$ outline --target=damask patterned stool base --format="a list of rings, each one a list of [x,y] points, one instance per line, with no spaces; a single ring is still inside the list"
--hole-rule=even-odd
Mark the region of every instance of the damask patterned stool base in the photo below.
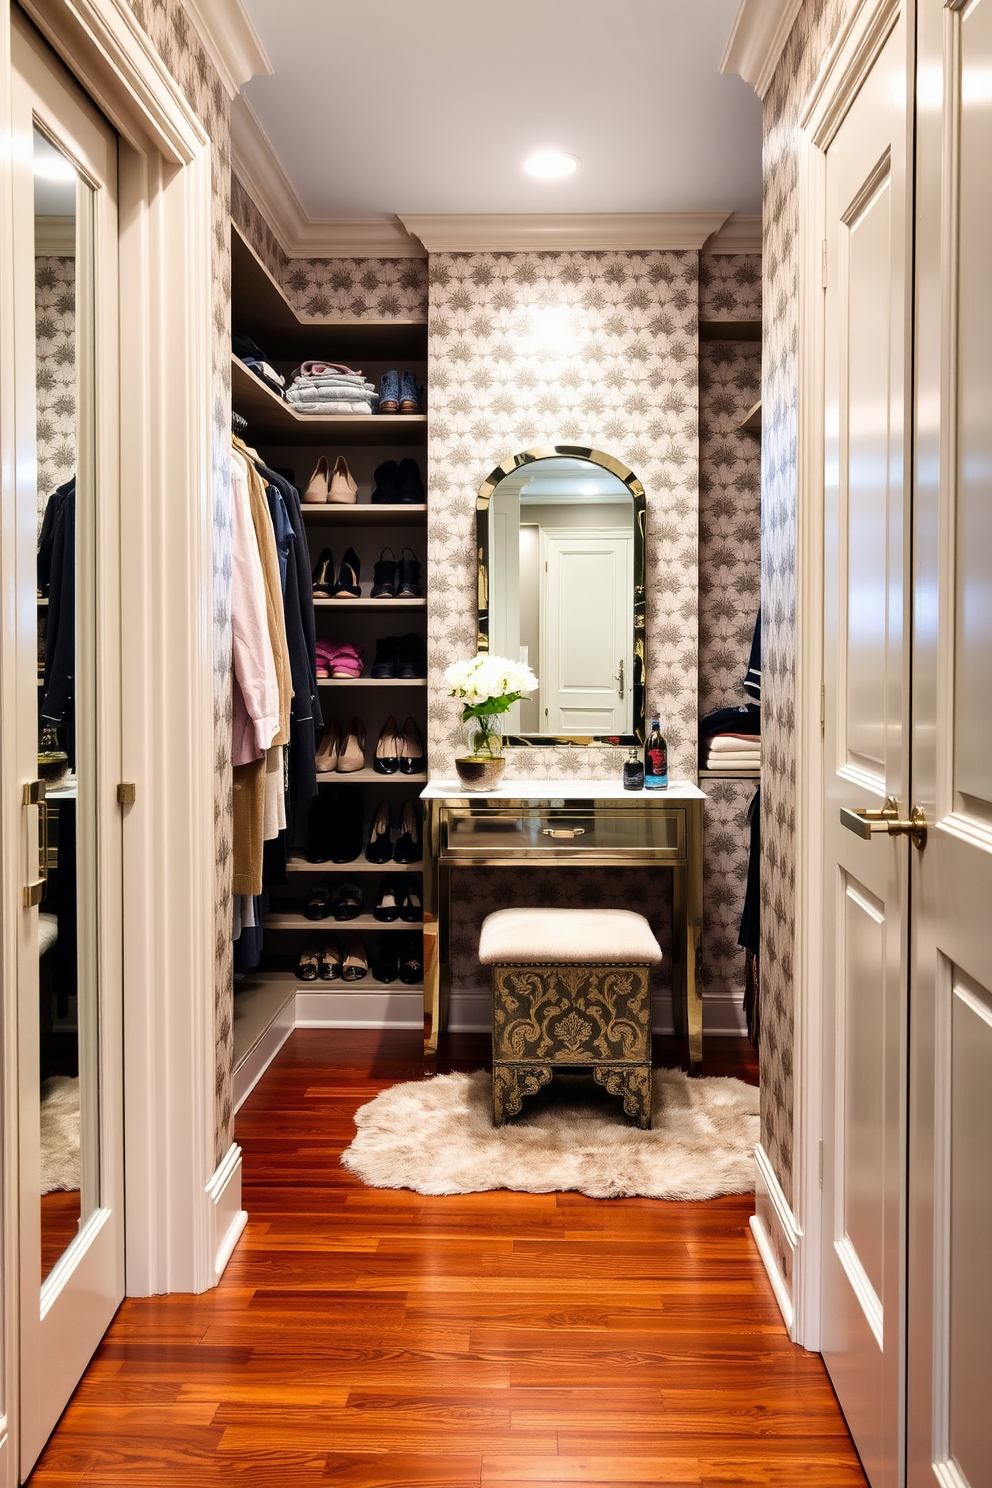
[[[643,1130],[651,1127],[651,1082],[649,969],[646,965],[570,963],[545,965],[513,963],[492,965],[493,1013],[493,1116],[496,1127],[520,1113],[523,1100],[549,1082],[556,1069],[589,1070],[608,1093],[622,1098],[625,1110]]]

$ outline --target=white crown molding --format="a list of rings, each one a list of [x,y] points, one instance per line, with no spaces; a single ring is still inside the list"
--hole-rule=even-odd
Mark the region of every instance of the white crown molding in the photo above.
[[[35,217],[35,256],[44,256],[75,257],[76,249],[76,220],[74,215],[50,215]]]
[[[259,37],[240,0],[184,0],[185,7],[231,99],[235,98],[242,86],[255,75],[272,75],[273,69]]]
[[[541,214],[398,214],[405,227],[423,243],[428,252],[513,252],[571,250],[639,251],[700,249],[705,241],[723,225],[731,213],[715,212]]]
[[[796,18],[801,8],[802,0],[741,0],[720,65],[721,74],[738,74],[753,87],[759,98],[764,99]]]
[[[287,257],[425,257],[425,252],[396,219],[324,221],[310,220],[271,143],[244,96],[234,99],[231,110],[231,144],[232,168],[266,220]]]
[[[706,241],[703,251],[708,254],[761,254],[763,245],[762,230],[762,217],[758,215],[744,215],[734,213],[723,226]]]

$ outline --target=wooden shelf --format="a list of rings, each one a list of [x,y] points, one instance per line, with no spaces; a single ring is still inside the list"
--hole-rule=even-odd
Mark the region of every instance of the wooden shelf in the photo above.
[[[314,608],[337,610],[352,609],[363,610],[405,610],[425,608],[427,603],[426,598],[333,598],[313,598]]]
[[[426,432],[427,415],[366,415],[350,417],[346,415],[317,416],[297,413],[287,402],[276,395],[237,358],[232,356],[232,410],[245,417],[248,424],[245,440],[248,445],[271,444],[296,446],[313,445],[332,447],[356,445],[408,445],[421,442]]]
[[[345,982],[340,979],[332,981],[317,980],[308,982],[298,978],[294,971],[272,971],[260,970],[252,973],[253,983],[288,987],[287,998],[295,991],[310,993],[343,993],[349,995],[359,994],[363,992],[407,992],[411,994],[423,994],[423,983],[407,984],[398,980],[387,983],[379,982],[370,974],[356,982]]]
[[[237,1073],[252,1053],[258,1047],[295,993],[295,989],[282,980],[264,978],[253,972],[245,977],[241,983],[235,983],[233,1034],[234,1042],[233,1073]]]
[[[391,922],[382,922],[375,919],[371,913],[365,913],[348,921],[337,921],[331,916],[322,920],[311,920],[301,914],[281,914],[272,912],[265,915],[264,926],[266,930],[279,931],[296,931],[301,930],[346,933],[354,931],[404,931],[414,932],[423,930],[421,922],[410,923],[399,920]],[[394,871],[401,869],[403,865],[393,865]],[[390,865],[383,865],[382,871],[387,871]]]
[[[762,431],[762,404],[760,399],[752,407],[737,426],[739,430],[753,435],[760,439]]]
[[[355,772],[317,772],[317,782],[325,784],[372,783],[383,785],[393,785],[408,784],[413,785],[426,784],[429,778],[426,773],[408,774],[397,773],[390,775],[384,775],[369,767]]]
[[[333,873],[347,876],[356,874],[421,873],[423,864],[406,865],[393,863],[373,864],[364,859],[355,860],[349,863],[312,863],[302,858],[292,858],[287,861],[287,873],[312,874]]]
[[[314,356],[350,364],[357,360],[425,361],[427,357],[427,320],[395,318],[378,323],[367,320],[301,321],[236,228],[231,226],[232,330],[252,337],[271,360],[303,360]]]
[[[354,505],[302,504],[304,519],[315,522],[326,522],[345,527],[362,526],[412,527],[422,525],[428,511],[427,504],[375,505],[368,503],[359,503]]]
[[[762,341],[762,320],[699,320],[698,325],[698,335],[701,342],[720,340],[758,342]]]
[[[362,678],[340,678],[336,679],[318,678],[318,686],[323,688],[366,687],[386,688],[395,687],[412,687],[427,688],[427,679],[417,679],[395,678],[390,679]]]
[[[746,771],[723,771],[703,768],[698,771],[699,779],[708,779],[729,781],[736,780],[760,780],[760,768]]]

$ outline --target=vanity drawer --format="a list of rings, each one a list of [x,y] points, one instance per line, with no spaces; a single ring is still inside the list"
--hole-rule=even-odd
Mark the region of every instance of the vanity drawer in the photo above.
[[[573,860],[619,854],[623,860],[684,858],[686,847],[685,808],[674,806],[643,810],[575,805],[570,807],[528,806],[524,804],[511,809],[484,806],[446,809],[443,816],[441,852],[458,858],[519,859],[547,860],[554,857]]]

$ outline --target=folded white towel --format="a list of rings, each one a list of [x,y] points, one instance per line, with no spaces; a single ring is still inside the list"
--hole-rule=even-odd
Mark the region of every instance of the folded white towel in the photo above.
[[[759,735],[722,734],[704,738],[704,744],[712,753],[727,753],[750,752],[760,753],[761,740]]]
[[[728,762],[723,759],[707,759],[703,768],[723,773],[749,775],[753,774],[760,768],[760,762],[756,761],[741,762],[737,761]]]
[[[364,416],[373,414],[371,404],[367,402],[357,402],[337,400],[323,402],[311,403],[295,406],[295,411],[302,415],[317,415],[324,416],[333,415]]]

